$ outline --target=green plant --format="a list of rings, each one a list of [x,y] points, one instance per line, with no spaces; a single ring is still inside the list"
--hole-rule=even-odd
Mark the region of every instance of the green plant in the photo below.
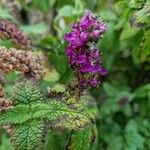
[[[14,148],[17,149],[20,144],[20,149],[30,149],[61,150],[65,149],[76,150],[97,150],[101,149],[106,150],[145,150],[150,149],[150,121],[149,117],[150,99],[150,69],[149,65],[150,59],[150,25],[150,17],[149,12],[150,4],[149,0],[132,0],[128,1],[124,0],[109,1],[103,0],[88,0],[84,1],[76,0],[67,0],[63,1],[59,0],[14,0],[0,1],[0,15],[2,23],[0,23],[0,45],[8,48],[0,47],[0,58],[0,126],[5,129],[0,130],[0,149],[9,150]],[[86,79],[86,87],[89,87],[91,76],[83,74],[78,75],[78,72],[74,72],[75,68],[81,68],[73,64],[68,65],[68,59],[65,52],[66,44],[63,37],[65,33],[70,33],[69,23],[78,22],[82,14],[88,9],[95,13],[96,16],[104,21],[107,26],[107,31],[99,41],[98,39],[92,44],[87,44],[85,53],[88,53],[89,47],[93,46],[101,50],[102,54],[101,60],[104,68],[108,71],[107,76],[92,76],[97,80],[99,84],[93,79],[91,83],[99,88],[89,88],[85,91],[79,87],[77,83],[82,79]],[[98,87],[102,81],[105,82]],[[74,78],[75,73],[78,79]],[[16,54],[12,56],[12,51]],[[16,31],[18,32],[11,32],[11,30]],[[78,42],[75,39],[74,43]]]

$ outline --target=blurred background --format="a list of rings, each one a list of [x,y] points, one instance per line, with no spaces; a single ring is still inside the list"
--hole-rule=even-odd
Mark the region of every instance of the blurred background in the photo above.
[[[46,74],[41,82],[41,86],[44,92],[47,86],[59,90],[63,90],[63,85],[67,83],[72,76],[72,72],[69,68],[65,54],[65,45],[63,37],[66,32],[70,31],[70,23],[75,22],[81,17],[86,10],[90,10],[107,23],[107,30],[102,39],[100,39],[97,46],[98,46],[102,53],[102,62],[104,67],[108,72],[108,73],[103,82],[102,86],[97,89],[93,89],[89,90],[90,95],[97,101],[93,105],[97,105],[93,111],[97,113],[98,140],[93,149],[98,150],[146,150],[150,149],[150,4],[149,0],[0,0],[0,17],[6,19],[10,20],[30,36],[37,48],[32,48],[36,54],[40,54],[47,59],[46,68]],[[16,72],[12,72],[6,75],[0,74],[0,80],[5,86],[5,90],[8,96],[10,95],[12,86],[19,76]],[[0,131],[0,150],[10,150],[11,147],[4,131]],[[9,40],[0,40],[0,45],[4,45],[8,48],[12,46]]]

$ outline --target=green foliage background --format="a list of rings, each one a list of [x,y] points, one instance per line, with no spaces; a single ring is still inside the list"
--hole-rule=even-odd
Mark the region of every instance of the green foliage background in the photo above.
[[[114,0],[63,0],[32,0],[28,4],[26,0],[18,0],[20,8],[20,12],[18,21],[10,12],[6,4],[1,3],[0,15],[2,18],[11,19],[23,29],[34,40],[36,44],[45,47],[46,49],[41,50],[37,48],[35,53],[40,53],[45,52],[48,56],[48,64],[51,68],[41,82],[41,87],[44,93],[47,86],[59,90],[63,89],[63,84],[66,84],[72,76],[72,72],[69,68],[66,57],[64,53],[65,48],[65,44],[63,40],[63,36],[65,32],[69,31],[69,24],[79,19],[87,8],[99,16],[107,23],[107,31],[102,39],[99,40],[98,46],[103,53],[102,60],[104,67],[108,72],[103,84],[99,89],[91,89],[89,92],[91,96],[95,98],[97,104],[93,104],[90,100],[92,106],[96,105],[99,107],[91,107],[91,111],[97,116],[96,124],[97,126],[98,138],[94,146],[89,149],[96,150],[140,150],[146,150],[150,149],[150,66],[150,4],[149,0]],[[83,131],[80,133],[76,132],[76,138],[72,139],[72,145],[68,145],[68,149],[81,150],[85,150],[83,145],[89,144],[89,140],[85,136],[91,134],[91,130]],[[65,135],[60,136],[51,134],[47,137],[54,140],[46,144],[45,149],[47,149],[58,141],[61,141],[60,145],[56,143],[53,149],[62,149],[63,140],[65,140]],[[18,76],[16,72],[12,72],[6,76],[7,83],[5,87],[7,94],[11,93],[11,88]],[[10,150],[11,146],[4,131],[0,131],[0,149],[5,150]],[[76,142],[80,142],[77,137],[79,137],[81,136],[86,140],[81,143],[82,147],[75,147]],[[9,41],[0,41],[1,45],[4,45],[10,48],[11,45]],[[33,21],[39,14],[42,16],[40,20]],[[32,17],[30,15],[34,13]]]

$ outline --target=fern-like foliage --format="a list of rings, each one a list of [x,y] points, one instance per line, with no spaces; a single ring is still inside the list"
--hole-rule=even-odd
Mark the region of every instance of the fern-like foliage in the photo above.
[[[15,149],[26,150],[36,150],[42,149],[43,146],[42,141],[42,135],[45,124],[46,123],[48,123],[55,128],[59,127],[64,128],[66,128],[70,130],[78,130],[81,128],[85,128],[85,127],[90,125],[91,124],[91,120],[90,116],[91,116],[86,108],[80,103],[78,104],[75,100],[73,101],[77,103],[69,104],[68,105],[67,101],[63,101],[55,100],[44,101],[44,98],[39,88],[35,82],[31,80],[25,80],[16,84],[13,89],[13,95],[14,107],[7,111],[3,113],[0,117],[0,125],[11,124],[14,126],[13,134],[11,138]]]

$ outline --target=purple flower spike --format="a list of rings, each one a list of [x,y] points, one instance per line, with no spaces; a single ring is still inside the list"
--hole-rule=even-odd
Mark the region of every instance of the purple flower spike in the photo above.
[[[76,23],[71,24],[71,29],[73,30],[69,33],[66,33],[64,37],[65,41],[69,42],[68,43],[68,45],[66,48],[66,52],[65,52],[68,58],[70,66],[74,71],[77,78],[79,82],[79,86],[82,90],[89,87],[97,87],[100,82],[98,82],[98,77],[106,75],[107,72],[102,68],[100,59],[100,55],[99,49],[96,48],[96,45],[90,46],[91,45],[90,43],[96,42],[98,38],[102,37],[102,35],[106,30],[106,23],[97,21],[97,18],[92,16],[89,10],[85,14],[78,23],[74,24]]]

